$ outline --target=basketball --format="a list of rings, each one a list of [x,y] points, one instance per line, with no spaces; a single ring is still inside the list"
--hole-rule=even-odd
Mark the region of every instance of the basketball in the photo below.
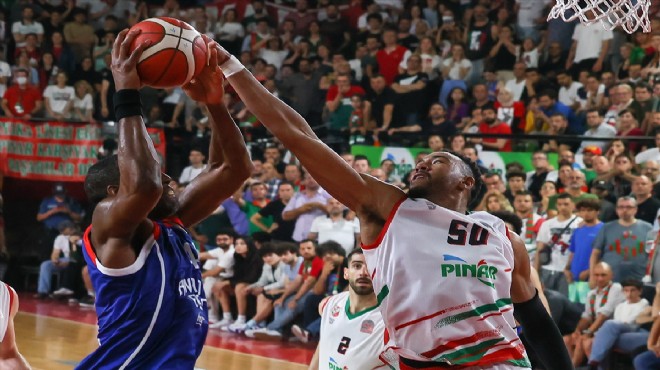
[[[184,85],[201,72],[207,61],[207,46],[199,32],[187,23],[174,18],[164,17],[158,17],[144,20],[134,25],[131,30],[138,29],[142,31],[135,39],[130,47],[132,51],[144,41],[151,40],[151,45],[144,50],[138,63],[137,70],[143,84],[156,88],[169,88]]]

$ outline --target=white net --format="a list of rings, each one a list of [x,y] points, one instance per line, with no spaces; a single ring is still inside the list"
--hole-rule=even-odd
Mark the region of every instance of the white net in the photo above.
[[[582,23],[586,25],[595,23],[600,21],[605,28],[611,30],[619,26],[628,33],[632,33],[641,28],[643,32],[651,32],[651,24],[648,17],[649,8],[651,4],[651,0],[557,0],[548,17],[548,20],[558,18],[560,18],[567,22],[577,19]]]

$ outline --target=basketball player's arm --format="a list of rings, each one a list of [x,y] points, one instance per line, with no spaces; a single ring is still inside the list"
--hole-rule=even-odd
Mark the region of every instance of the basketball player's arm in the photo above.
[[[18,310],[19,304],[19,298],[15,291],[11,287],[7,286],[5,287],[0,287],[4,289],[8,289],[10,295],[12,295],[12,305],[9,309],[8,325],[5,333],[5,337],[0,339],[0,363],[7,365],[12,369],[22,370],[26,369],[30,369],[30,366],[18,350],[15,339],[14,318]],[[4,284],[1,281],[0,284]]]
[[[209,39],[205,37],[205,41],[209,44],[210,61],[198,77],[183,87],[184,91],[194,100],[206,104],[210,117],[211,134],[208,163],[204,171],[193,180],[183,191],[179,197],[180,207],[177,214],[185,227],[193,225],[210,215],[220,204],[224,200],[231,196],[243,183],[249,176],[252,170],[252,164],[244,141],[241,132],[232,119],[223,102],[223,75],[217,66],[218,56],[214,43],[209,43]]]
[[[250,72],[245,69],[235,57],[230,58],[226,50],[221,58],[221,67],[228,80],[247,107],[299,160],[321,186],[349,208],[361,215],[369,214],[384,220],[398,201],[405,195],[402,190],[392,185],[387,184],[367,175],[359,174],[348,165],[342,158],[319,139],[309,125],[298,113],[274,96],[259,83]]]
[[[524,243],[519,236],[511,231],[510,236],[514,254],[514,269],[512,275],[511,296],[514,306],[514,315],[516,319],[522,325],[525,336],[547,370],[560,370],[573,369],[571,359],[565,347],[562,335],[539,298],[539,294],[532,281],[528,254]]]
[[[120,176],[119,187],[110,186],[107,191],[115,194],[111,201],[99,203],[94,211],[92,222],[94,230],[93,241],[97,250],[97,255],[107,268],[123,268],[134,262],[135,256],[131,249],[131,242],[138,227],[146,234],[152,227],[147,218],[160,199],[163,189],[163,180],[159,158],[141,116],[137,114],[121,118],[119,124],[118,164]],[[136,66],[142,51],[149,43],[142,43],[134,51],[130,52],[130,45],[139,33],[124,30],[116,38],[112,54],[112,70],[118,93],[122,90],[136,93],[141,86]],[[134,103],[128,99],[126,94],[123,99],[125,105],[129,106]],[[130,254],[122,252],[131,250]]]
[[[320,343],[319,343],[316,348],[315,352],[309,365],[308,370],[319,370],[319,351]]]

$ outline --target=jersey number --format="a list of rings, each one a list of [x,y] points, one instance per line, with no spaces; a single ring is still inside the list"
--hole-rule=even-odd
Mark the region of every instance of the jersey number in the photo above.
[[[341,340],[337,349],[337,352],[343,355],[343,353],[344,355],[349,347],[351,339],[347,337],[343,337]]]
[[[452,220],[450,224],[447,240],[447,243],[453,245],[466,245],[466,241],[468,241],[470,245],[475,246],[488,244],[489,231],[476,224],[471,224],[467,222],[459,220]],[[468,238],[468,231],[469,233],[469,241]]]

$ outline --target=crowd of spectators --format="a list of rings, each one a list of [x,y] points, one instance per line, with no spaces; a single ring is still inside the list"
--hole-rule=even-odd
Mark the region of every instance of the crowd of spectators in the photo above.
[[[356,170],[406,189],[408,178],[396,173],[391,159],[376,163],[349,153],[350,144],[412,146],[456,151],[479,163],[487,190],[471,208],[491,212],[509,211],[521,220],[520,231],[544,286],[553,316],[564,335],[576,365],[605,366],[611,349],[647,364],[657,360],[643,351],[660,354],[660,319],[656,319],[660,300],[644,295],[660,282],[660,261],[653,253],[660,227],[660,33],[630,34],[556,20],[544,21],[552,1],[524,0],[420,0],[282,1],[267,4],[263,0],[186,3],[170,0],[163,3],[105,0],[53,1],[19,0],[4,12],[0,74],[1,109],[6,117],[101,123],[113,121],[113,80],[108,66],[113,39],[118,31],[150,16],[169,16],[185,20],[235,54],[268,90],[290,105]],[[211,216],[190,230],[204,260],[204,289],[209,300],[212,328],[263,338],[279,338],[291,332],[305,343],[318,335],[318,301],[347,287],[340,268],[346,255],[359,244],[360,226],[353,213],[324,191],[287,150],[271,140],[263,126],[232,91],[226,91],[225,103],[252,148],[254,172],[249,180]],[[203,171],[209,134],[205,108],[188,99],[180,88],[157,90],[148,87],[141,90],[146,125],[164,129],[167,143],[167,168],[181,189]],[[80,230],[71,226],[82,218],[82,210],[56,187],[53,198],[46,199],[38,214],[55,246],[49,260],[43,263],[38,295],[44,299],[54,288],[57,296],[75,295],[87,302],[94,297],[81,266],[70,259],[80,244]],[[478,157],[482,151],[528,151],[534,169],[528,173],[520,163],[508,163],[505,174],[488,171]],[[70,267],[76,270],[60,286],[51,288],[50,275]],[[660,4],[651,5],[652,27],[660,27],[656,17]],[[559,155],[558,166],[550,165],[549,152]],[[648,315],[644,324],[635,320]]]

